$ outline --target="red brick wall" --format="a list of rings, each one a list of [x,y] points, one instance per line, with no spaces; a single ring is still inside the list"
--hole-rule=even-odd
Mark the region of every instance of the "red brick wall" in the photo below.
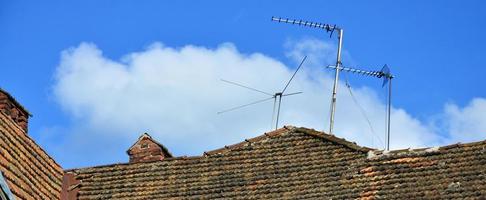
[[[164,151],[162,149],[157,143],[153,142],[150,138],[146,137],[138,141],[128,152],[128,153],[130,157],[130,163],[139,162],[146,162],[159,160],[163,160],[165,157]]]

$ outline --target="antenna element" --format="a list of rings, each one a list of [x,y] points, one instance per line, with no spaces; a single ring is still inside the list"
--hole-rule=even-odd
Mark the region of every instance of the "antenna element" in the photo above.
[[[273,129],[273,124],[275,121],[275,129],[279,128],[278,127],[279,118],[282,99],[282,97],[300,94],[303,92],[285,93],[285,92],[288,87],[295,76],[302,66],[305,61],[307,57],[308,56],[305,56],[289,80],[286,84],[284,88],[281,92],[276,92],[275,94],[271,94],[251,87],[247,86],[234,82],[222,79],[221,80],[221,81],[234,85],[248,89],[257,92],[270,96],[272,97],[268,98],[267,98],[256,101],[246,104],[238,106],[218,112],[216,114],[220,114],[228,112],[242,108],[252,105],[268,101],[269,100],[274,99],[274,102],[272,116],[272,127]],[[276,113],[276,117],[275,119],[275,115]],[[278,103],[277,101],[278,98]]]
[[[327,30],[325,31],[330,33],[330,37],[332,37],[332,33],[336,30],[338,31],[338,46],[336,64],[337,67],[335,71],[335,77],[332,96],[331,103],[332,103],[331,110],[330,119],[329,134],[333,134],[334,118],[336,107],[336,102],[338,85],[339,73],[338,67],[339,69],[342,63],[341,60],[341,54],[343,34],[343,29],[338,27],[335,25],[311,22],[300,20],[291,19],[285,18],[287,19],[276,17],[272,17],[272,21],[280,22],[298,25],[321,29]]]

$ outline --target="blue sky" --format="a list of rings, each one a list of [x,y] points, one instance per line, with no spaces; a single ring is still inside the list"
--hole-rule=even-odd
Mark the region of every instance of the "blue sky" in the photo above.
[[[394,107],[405,110],[407,114],[441,136],[447,135],[448,130],[442,130],[443,123],[430,128],[447,108],[462,110],[473,104],[473,100],[486,98],[486,90],[482,89],[486,84],[486,69],[483,59],[486,54],[486,3],[482,1],[265,1],[61,1],[10,1],[0,0],[0,85],[18,99],[35,116],[29,121],[30,134],[65,167],[75,167],[125,161],[124,151],[142,131],[162,131],[156,128],[142,130],[132,126],[133,134],[122,137],[116,134],[88,134],[84,136],[109,141],[98,144],[114,144],[106,153],[91,159],[80,149],[72,152],[84,158],[76,160],[69,159],[64,149],[79,137],[71,137],[82,132],[115,132],[120,130],[109,129],[93,125],[86,129],[82,124],[98,118],[93,118],[95,111],[90,114],[76,114],[76,104],[59,91],[64,79],[57,72],[63,63],[67,65],[84,43],[88,51],[103,51],[101,58],[124,64],[131,62],[122,60],[134,52],[145,54],[157,42],[164,44],[160,48],[173,48],[177,51],[188,45],[204,48],[216,52],[225,43],[230,43],[237,51],[236,55],[249,55],[258,53],[281,63],[290,70],[295,67],[297,58],[289,56],[298,43],[315,40],[331,45],[335,44],[336,37],[331,39],[323,31],[271,22],[271,15],[335,24],[345,28],[344,49],[347,55],[344,64],[361,66],[366,69],[378,69],[386,62],[397,77],[394,83]],[[351,84],[365,94],[367,88],[375,91],[378,103],[384,101],[384,94],[379,81],[350,75]],[[232,138],[209,142],[208,148],[232,143],[261,133],[262,127],[234,128],[223,129],[242,133]],[[169,149],[180,155],[201,152],[203,147],[192,149],[180,143],[190,139],[191,133],[169,141]],[[307,122],[292,121],[289,117],[288,124],[307,125]],[[156,138],[163,141],[168,134],[156,134]],[[171,79],[170,73],[160,75],[164,80]],[[224,108],[241,102],[235,101],[219,107]],[[96,146],[93,139],[81,144]],[[447,143],[454,140],[442,140],[430,145]],[[484,116],[480,116],[478,123],[485,123]],[[111,152],[120,152],[115,156],[107,158]],[[217,127],[211,127],[208,132],[217,132]],[[227,87],[222,83],[211,87]],[[62,51],[68,55],[63,62]],[[144,96],[139,104],[151,97]],[[323,95],[330,98],[330,94],[323,91]],[[256,132],[246,136],[242,132]],[[320,73],[319,69],[307,72]],[[467,121],[469,117],[454,122]],[[252,123],[242,120],[237,123]],[[74,91],[80,88],[71,87]],[[239,77],[227,75],[235,79]]]

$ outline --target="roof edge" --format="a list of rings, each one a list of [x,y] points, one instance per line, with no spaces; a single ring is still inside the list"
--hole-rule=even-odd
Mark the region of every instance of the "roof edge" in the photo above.
[[[298,132],[302,133],[323,139],[339,144],[352,149],[366,153],[369,151],[374,149],[357,145],[355,142],[351,142],[346,140],[342,138],[339,138],[333,135],[322,132],[312,129],[301,127],[296,127],[289,125],[287,125],[282,128],[269,132],[267,132],[262,135],[249,139],[245,139],[245,141],[237,143],[232,145],[228,145],[222,148],[217,149],[210,151],[204,152],[202,156],[209,156],[226,152],[244,146],[248,145],[251,143],[263,140],[264,139],[273,137],[287,133]]]
[[[197,159],[206,158],[210,156],[217,155],[231,151],[235,149],[243,147],[252,143],[284,134],[297,132],[302,133],[329,141],[349,148],[358,151],[368,154],[369,159],[371,154],[373,158],[380,158],[389,157],[389,155],[401,155],[408,156],[412,154],[417,155],[425,153],[437,153],[441,150],[446,150],[458,147],[465,147],[486,144],[486,140],[468,143],[459,143],[438,147],[431,147],[412,149],[403,149],[388,151],[380,150],[358,145],[357,143],[348,141],[343,138],[340,138],[330,134],[320,131],[303,127],[296,127],[287,125],[282,128],[277,129],[273,131],[267,132],[262,135],[251,138],[235,144],[225,146],[222,148],[204,152],[201,156],[183,156],[166,158],[162,161],[154,161],[142,163],[118,163],[88,167],[68,169],[64,170],[64,172],[74,172],[78,170],[109,167],[136,164],[146,164],[156,162],[161,162],[191,159]]]
[[[471,142],[467,143],[456,143],[443,146],[428,147],[416,148],[398,149],[389,151],[383,150],[374,150],[369,152],[368,159],[385,159],[391,157],[400,157],[413,156],[417,156],[441,153],[441,151],[444,151],[456,148],[471,147],[478,145],[486,144],[486,140],[482,140],[482,141]]]
[[[298,127],[300,128],[296,128],[296,131],[310,135],[320,138],[325,139],[332,142],[343,145],[347,147],[358,151],[367,152],[375,149],[363,146],[358,145],[357,143],[346,140],[347,139],[337,137],[331,134],[328,134],[324,132],[318,131],[314,129],[311,129],[303,127]]]
[[[15,105],[23,110],[29,117],[33,117],[33,115],[21,104],[8,92],[0,87],[0,92],[4,93]]]
[[[166,158],[163,160],[158,160],[143,162],[134,163],[126,162],[122,163],[122,162],[110,164],[105,164],[89,167],[83,167],[66,169],[65,168],[64,173],[76,173],[76,171],[88,169],[103,168],[108,167],[123,166],[130,165],[134,165],[138,164],[139,165],[155,163],[160,162],[168,162],[180,160],[187,160],[196,159],[207,158],[203,156],[180,156],[178,157],[170,157]]]
[[[39,147],[40,151],[45,154],[48,158],[49,159],[56,165],[60,168],[62,169],[62,167],[44,148],[37,143],[34,139],[29,136],[31,135],[25,134],[25,137],[31,142],[38,147]],[[6,119],[4,120],[9,120],[13,126],[14,127],[19,130],[25,132],[19,125],[15,123],[5,114],[1,112],[0,111],[0,115],[4,117]]]

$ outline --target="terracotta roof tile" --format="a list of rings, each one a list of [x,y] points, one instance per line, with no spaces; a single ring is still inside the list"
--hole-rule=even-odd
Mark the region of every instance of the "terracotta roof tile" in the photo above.
[[[16,124],[8,117],[0,112],[0,170],[3,174],[14,196],[19,199],[55,199],[60,197],[63,172],[61,167],[40,147]]]
[[[360,146],[340,138],[310,129],[290,127],[285,127],[245,141],[206,153],[202,156],[169,158],[159,161],[144,163],[120,164],[69,170],[79,182],[77,197],[81,199],[163,199],[167,198],[184,199],[298,199],[375,199],[379,198],[390,199],[405,199],[421,197],[430,199],[443,198],[477,198],[486,196],[486,143],[482,142],[438,148],[384,152]]]

